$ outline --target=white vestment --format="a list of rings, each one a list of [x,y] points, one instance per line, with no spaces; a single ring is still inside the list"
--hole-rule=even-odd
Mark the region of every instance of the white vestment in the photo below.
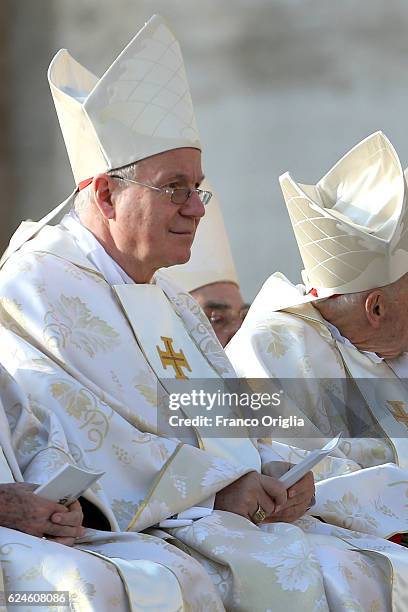
[[[195,609],[203,605],[209,609],[224,610],[211,582],[197,562],[187,555],[164,540],[147,534],[115,533],[88,529],[72,548],[8,528],[0,526],[0,577],[3,581],[2,592],[27,591],[29,595],[34,591],[52,591],[47,605],[35,606],[34,610],[66,609],[58,606],[58,591],[68,592],[72,610],[125,611],[165,610],[172,612]],[[0,365],[0,484],[22,481],[23,477],[17,464],[12,448],[12,443],[27,410],[26,401],[17,384]],[[42,432],[38,431],[38,443],[44,445],[42,450],[38,445],[37,452],[51,452],[50,441],[44,442],[45,427]],[[10,409],[10,418],[13,425],[12,438],[4,408]],[[31,469],[37,460],[34,455]],[[24,609],[32,609],[27,602]],[[74,460],[67,453],[67,459]]]
[[[86,496],[103,510],[114,529],[137,531],[156,526],[160,521],[209,500],[216,492],[251,470],[262,469],[280,456],[269,444],[254,443],[248,438],[226,440],[202,437],[198,428],[192,429],[190,444],[161,435],[159,416],[162,405],[156,399],[166,393],[166,378],[175,377],[175,370],[167,369],[159,355],[165,337],[173,342],[173,350],[182,353],[188,364],[190,378],[234,377],[233,371],[206,318],[194,300],[159,274],[152,285],[120,284],[112,287],[66,228],[48,226],[10,258],[0,274],[0,358],[29,396],[32,414],[13,431],[14,449],[28,479],[39,481],[46,479],[61,463],[61,448],[70,453],[80,466],[107,472]],[[186,526],[171,530],[173,542],[184,548],[202,564],[216,586],[226,609],[248,611],[303,609],[307,610],[386,609],[402,610],[408,596],[403,578],[407,570],[405,549],[376,536],[340,528],[306,516],[295,524],[277,523],[258,527],[238,514],[217,511]],[[32,420],[38,419],[47,426],[52,446],[38,454],[38,433]]]
[[[276,274],[269,278],[256,299],[246,320],[227,348],[227,352],[239,376],[251,378],[293,379],[293,383],[289,382],[293,410],[303,417],[316,437],[330,437],[342,430],[346,438],[336,455],[325,460],[314,469],[317,480],[317,503],[312,512],[341,526],[386,537],[408,531],[408,513],[401,501],[406,497],[408,476],[406,426],[392,417],[404,413],[404,402],[408,401],[408,390],[385,362],[374,355],[361,352],[343,339],[333,326],[327,323],[310,303],[310,297],[302,295],[302,289],[291,285],[282,275]],[[353,381],[352,396],[357,395],[359,414],[350,416],[347,410],[353,399],[348,386],[346,397],[342,381],[347,378]],[[277,438],[271,444],[288,460],[297,463],[304,453],[294,448],[289,456]],[[374,437],[359,437],[353,427],[362,422],[369,425]],[[289,440],[295,447],[314,448],[315,438]],[[388,381],[376,386],[376,378]]]

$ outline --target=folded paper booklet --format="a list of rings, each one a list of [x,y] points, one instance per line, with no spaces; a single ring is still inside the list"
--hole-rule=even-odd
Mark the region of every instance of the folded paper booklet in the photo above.
[[[52,478],[46,483],[37,488],[34,493],[51,501],[57,502],[64,505],[69,505],[79,498],[86,490],[102,476],[106,472],[91,472],[70,464],[66,464],[60,468]]]
[[[342,433],[339,433],[336,437],[331,440],[322,448],[311,451],[307,457],[291,468],[282,476],[278,479],[283,483],[287,489],[297,482],[309,471],[338,446]]]

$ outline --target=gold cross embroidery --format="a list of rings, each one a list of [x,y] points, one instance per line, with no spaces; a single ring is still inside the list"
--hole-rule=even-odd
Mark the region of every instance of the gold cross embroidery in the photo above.
[[[405,402],[398,400],[392,400],[394,401],[387,400],[387,403],[390,405],[392,414],[396,420],[402,423],[408,428],[408,413],[404,410]]]
[[[174,368],[176,379],[188,379],[182,369],[183,368],[187,369],[190,373],[192,371],[182,350],[175,352],[172,344],[174,339],[162,336],[161,339],[165,345],[165,350],[160,349],[160,348],[157,344],[156,347],[164,369],[167,369],[167,366]]]

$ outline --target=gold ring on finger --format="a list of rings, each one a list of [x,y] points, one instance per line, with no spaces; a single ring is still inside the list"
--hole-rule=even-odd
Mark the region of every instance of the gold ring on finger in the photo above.
[[[260,505],[258,502],[258,507],[252,518],[253,522],[256,524],[260,523],[265,520],[265,519],[267,515],[265,511]]]

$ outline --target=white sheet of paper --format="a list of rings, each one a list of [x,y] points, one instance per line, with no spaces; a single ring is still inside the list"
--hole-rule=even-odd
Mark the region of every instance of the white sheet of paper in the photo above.
[[[339,444],[342,433],[341,431],[336,437],[331,440],[322,448],[311,451],[309,455],[302,461],[291,468],[278,479],[284,484],[287,489],[297,482],[309,471],[325,457],[331,453]]]
[[[95,482],[106,472],[90,472],[86,470],[70,464],[66,464],[60,468],[52,478],[46,483],[37,488],[34,493],[51,501],[54,501],[64,505],[68,505],[77,499]]]

